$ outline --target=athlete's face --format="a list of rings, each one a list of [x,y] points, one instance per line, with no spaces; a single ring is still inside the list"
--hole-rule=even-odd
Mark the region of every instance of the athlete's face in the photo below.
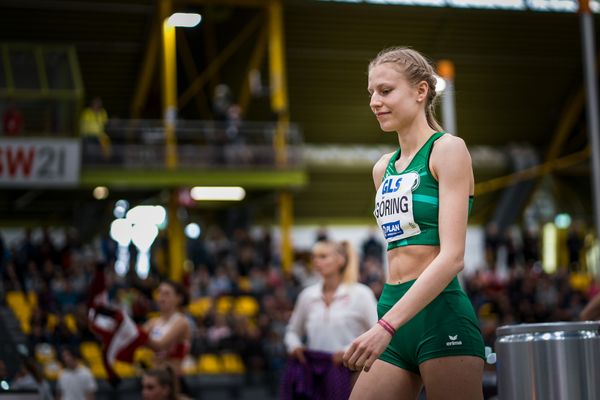
[[[368,91],[370,95],[370,107],[377,119],[382,130],[386,132],[399,131],[405,126],[410,125],[420,112],[424,111],[423,102],[423,94],[419,92],[419,88],[409,83],[401,72],[392,63],[383,63],[374,67],[369,71],[368,80]]]
[[[142,396],[143,400],[164,400],[168,399],[169,391],[169,387],[161,385],[157,378],[153,376],[143,376],[142,381]]]
[[[158,306],[161,311],[171,311],[178,306],[180,301],[180,297],[172,286],[163,282],[158,289],[158,295],[157,302]]]
[[[344,258],[335,250],[334,246],[328,243],[318,243],[314,246],[312,254],[313,264],[318,273],[325,278],[337,274],[339,274],[344,264]]]

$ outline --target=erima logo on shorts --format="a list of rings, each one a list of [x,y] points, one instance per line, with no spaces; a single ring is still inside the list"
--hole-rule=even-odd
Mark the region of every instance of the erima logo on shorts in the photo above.
[[[462,345],[462,341],[458,340],[458,335],[453,335],[455,336],[450,335],[447,337],[451,340],[448,342],[446,342],[446,346],[455,346]]]

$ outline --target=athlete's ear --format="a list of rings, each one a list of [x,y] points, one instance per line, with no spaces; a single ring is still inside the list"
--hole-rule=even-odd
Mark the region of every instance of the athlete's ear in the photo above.
[[[424,101],[427,97],[429,89],[429,85],[426,81],[422,81],[418,83],[416,87],[417,91],[417,100],[419,103]]]

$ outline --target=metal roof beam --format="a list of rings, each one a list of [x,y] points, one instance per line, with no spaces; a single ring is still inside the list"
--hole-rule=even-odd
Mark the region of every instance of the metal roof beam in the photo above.
[[[40,9],[53,10],[94,12],[126,14],[150,14],[154,11],[154,6],[141,4],[120,2],[118,3],[110,3],[98,1],[91,1],[57,0],[2,0],[2,8],[22,8],[40,10]]]

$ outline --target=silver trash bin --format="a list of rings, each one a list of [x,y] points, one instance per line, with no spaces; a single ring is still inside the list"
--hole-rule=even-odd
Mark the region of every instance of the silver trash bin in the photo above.
[[[587,322],[566,322],[512,325],[499,327],[496,332],[497,375],[499,400],[600,400],[600,322],[585,321]]]

